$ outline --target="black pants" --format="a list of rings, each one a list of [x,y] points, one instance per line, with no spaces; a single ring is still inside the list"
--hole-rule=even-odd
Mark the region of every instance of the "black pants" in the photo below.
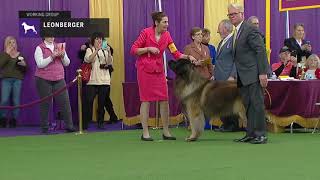
[[[99,123],[103,123],[104,119],[104,114],[105,112],[104,107],[106,103],[106,97],[110,95],[110,86],[108,85],[87,85],[86,88],[86,95],[85,93],[86,98],[86,102],[87,106],[84,110],[84,129],[92,119],[93,106],[93,102],[96,95],[98,95],[98,99],[97,118],[97,122]]]
[[[107,111],[110,117],[110,121],[113,121],[114,122],[118,120],[118,118],[114,111],[113,106],[113,104],[110,97],[110,92],[111,90],[109,85],[109,91],[106,93],[108,93],[106,97],[105,108]]]
[[[266,123],[265,116],[264,99],[263,90],[261,86],[259,81],[245,86],[241,86],[240,89],[240,93],[242,97],[247,113],[247,135],[250,136],[256,137],[258,136],[262,136],[266,135]]]

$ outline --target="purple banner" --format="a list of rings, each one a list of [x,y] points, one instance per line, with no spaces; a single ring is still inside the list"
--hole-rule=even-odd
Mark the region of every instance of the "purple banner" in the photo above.
[[[320,8],[320,1],[318,0],[280,0],[279,3],[279,10],[281,11],[296,10],[303,9],[316,8]]]

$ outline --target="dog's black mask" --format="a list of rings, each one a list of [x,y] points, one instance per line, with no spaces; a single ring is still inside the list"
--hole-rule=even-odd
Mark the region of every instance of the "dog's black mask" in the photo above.
[[[191,60],[184,59],[180,59],[175,61],[174,60],[170,60],[168,64],[170,69],[175,72],[176,75],[183,78],[185,76],[188,74],[188,70],[189,72],[191,67],[192,69],[194,65],[189,61]]]

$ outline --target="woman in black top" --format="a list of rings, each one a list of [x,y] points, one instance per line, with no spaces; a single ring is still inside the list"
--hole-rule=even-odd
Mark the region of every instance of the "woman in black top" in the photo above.
[[[16,106],[20,104],[20,95],[22,83],[26,70],[27,66],[24,58],[21,54],[17,49],[17,43],[15,38],[11,36],[7,36],[5,39],[4,48],[4,52],[0,53],[0,66],[2,78],[1,87],[1,101],[0,106],[7,106],[11,100],[9,99],[12,92],[12,98],[13,106]],[[16,127],[16,120],[19,114],[19,109],[13,109],[13,115],[9,122],[9,127]],[[1,108],[0,115],[0,127],[6,127],[7,119],[6,120],[7,111],[2,109]]]
[[[302,59],[303,56],[306,56],[307,59],[312,53],[312,48],[310,42],[303,39],[305,38],[304,25],[302,24],[295,24],[294,27],[294,32],[293,37],[284,40],[284,46],[286,46],[291,50],[292,54],[292,56],[296,56],[297,58],[297,62],[299,63]]]

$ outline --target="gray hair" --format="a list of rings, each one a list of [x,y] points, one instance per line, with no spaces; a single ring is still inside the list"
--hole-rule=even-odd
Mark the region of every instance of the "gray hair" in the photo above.
[[[230,7],[237,9],[241,12],[244,12],[244,7],[240,4],[236,3],[232,3],[228,5],[228,8],[232,8]]]
[[[226,28],[229,33],[231,33],[233,30],[233,25],[229,19],[223,19],[220,23]]]
[[[254,16],[250,16],[247,20],[251,25],[253,23],[251,22],[255,19],[259,20],[258,17]]]

